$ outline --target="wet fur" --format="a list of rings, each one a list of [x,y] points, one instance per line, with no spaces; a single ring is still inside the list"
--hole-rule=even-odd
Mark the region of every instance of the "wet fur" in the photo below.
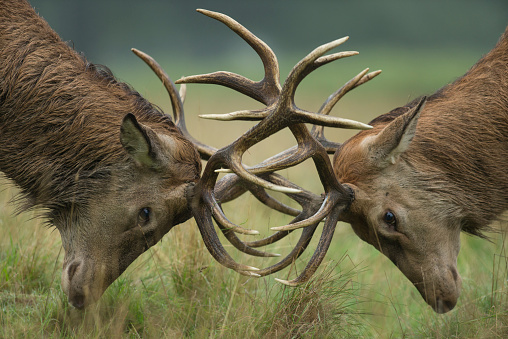
[[[486,55],[463,76],[429,97],[419,119],[416,134],[408,150],[401,155],[401,161],[405,162],[412,170],[413,184],[438,200],[443,200],[444,211],[429,211],[429,213],[447,213],[461,220],[462,230],[473,235],[482,236],[492,222],[501,217],[503,212],[508,209],[508,28],[494,49]],[[420,99],[416,99],[407,105],[393,110],[376,118],[370,122],[374,129],[360,133],[349,140],[337,153],[334,161],[340,181],[344,183],[356,183],[379,175],[376,168],[369,168],[358,154],[348,153],[351,148],[347,143],[360,143],[365,137],[376,134],[389,123],[412,108]]]
[[[188,180],[197,180],[200,170],[199,159],[191,143],[184,138],[168,116],[164,114],[127,85],[116,80],[108,69],[90,63],[62,41],[43,19],[38,16],[26,1],[2,0],[0,7],[0,170],[19,185],[27,202],[26,207],[40,206],[49,210],[50,217],[56,210],[67,209],[75,203],[84,204],[107,185],[115,168],[128,166],[130,160],[119,141],[119,132],[122,119],[127,113],[133,113],[139,121],[156,131],[174,136],[178,141],[176,157],[182,173],[187,173]]]

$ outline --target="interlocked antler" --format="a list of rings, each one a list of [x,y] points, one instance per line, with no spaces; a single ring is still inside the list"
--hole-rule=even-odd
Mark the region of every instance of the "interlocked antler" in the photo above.
[[[275,266],[255,272],[261,275],[270,274],[286,266],[303,251],[319,222],[327,217],[321,238],[317,249],[306,268],[299,277],[287,284],[296,284],[307,280],[321,262],[330,243],[340,212],[349,206],[352,200],[351,191],[336,181],[326,149],[309,132],[303,123],[309,123],[333,127],[367,129],[371,126],[350,120],[332,117],[326,115],[340,98],[350,90],[376,76],[379,72],[368,73],[366,69],[330,97],[321,110],[321,114],[312,113],[299,109],[294,103],[294,97],[297,86],[312,71],[332,61],[357,54],[357,52],[344,52],[323,56],[327,52],[345,42],[348,38],[343,38],[318,47],[303,59],[293,68],[283,86],[279,85],[279,68],[275,55],[267,45],[238,23],[226,15],[204,10],[197,11],[224,23],[247,42],[259,54],[265,69],[265,76],[261,81],[256,82],[234,73],[220,72],[183,78],[176,83],[209,83],[222,85],[233,89],[265,104],[266,108],[259,110],[240,111],[222,115],[206,116],[213,119],[230,120],[236,119],[261,121],[231,144],[217,151],[208,161],[201,180],[196,186],[190,203],[204,240],[211,254],[221,263],[242,273],[247,274],[241,266],[232,260],[218,241],[212,221],[212,216],[222,229],[239,229],[224,214],[217,199],[214,195],[214,188],[218,176],[217,172],[226,169],[233,172],[246,182],[254,184],[264,189],[276,190],[295,197],[302,197],[304,193],[286,180],[278,180],[279,177],[269,176],[269,180],[262,179],[269,173],[296,165],[312,157],[325,191],[321,206],[303,212],[289,225],[277,228],[272,228],[285,232],[301,227],[305,227],[301,240],[292,253]],[[298,146],[282,153],[255,167],[245,169],[241,161],[243,153],[255,144],[286,127],[291,130],[297,141]],[[252,248],[259,243],[243,243],[231,232],[224,232],[228,238],[236,247]],[[315,136],[322,136],[322,131],[315,129]]]
[[[176,83],[190,82],[219,84],[229,87],[264,103],[267,107],[258,111],[242,111],[221,115],[209,115],[204,117],[223,120],[263,120],[231,144],[218,151],[195,140],[187,131],[184,120],[183,101],[171,80],[158,64],[149,56],[137,50],[132,50],[148,64],[161,80],[170,95],[176,124],[185,136],[195,144],[203,159],[209,160],[202,178],[188,198],[204,241],[211,254],[224,265],[246,275],[260,276],[275,272],[289,265],[305,250],[320,221],[327,215],[327,220],[317,249],[303,273],[292,282],[280,281],[289,284],[297,284],[309,278],[322,260],[331,240],[339,214],[351,201],[350,193],[335,180],[327,152],[332,153],[339,145],[324,139],[323,126],[364,129],[368,126],[354,121],[326,116],[339,99],[349,91],[379,74],[379,71],[366,74],[368,70],[363,71],[327,99],[317,114],[304,111],[294,106],[294,96],[297,86],[304,77],[317,68],[331,61],[358,54],[355,52],[343,52],[325,56],[321,55],[348,40],[343,38],[317,48],[294,67],[283,86],[279,85],[279,68],[275,55],[267,45],[234,20],[222,14],[203,10],[197,10],[224,23],[244,39],[259,54],[265,69],[265,76],[263,80],[255,82],[239,75],[227,72],[220,72],[181,79]],[[296,217],[292,222],[270,237],[252,242],[243,242],[233,233],[258,234],[255,230],[247,230],[230,222],[223,213],[219,202],[229,201],[244,193],[246,189],[267,206]],[[275,265],[262,270],[236,263],[223,248],[214,230],[212,216],[230,242],[241,251],[258,256],[276,256],[253,249],[280,240],[297,227],[305,227],[299,241],[291,253]],[[245,170],[240,159],[244,152],[258,142],[286,127],[290,128],[299,144],[255,166]],[[324,198],[304,190],[272,172],[297,165],[309,157],[313,158],[321,180],[325,188]],[[265,189],[282,191],[302,206],[302,212],[286,206],[270,196]],[[218,172],[222,171],[230,171],[235,173],[226,176],[216,183]],[[309,133],[303,123],[320,124]],[[181,91],[186,91],[183,84]]]

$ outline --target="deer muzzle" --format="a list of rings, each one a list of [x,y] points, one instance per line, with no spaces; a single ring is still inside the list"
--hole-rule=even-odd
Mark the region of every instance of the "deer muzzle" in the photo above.
[[[95,302],[100,298],[112,281],[111,276],[107,271],[106,265],[99,265],[99,267],[94,267],[94,264],[81,259],[75,259],[64,265],[62,273],[62,288],[68,297],[68,302],[77,309],[82,309]]]

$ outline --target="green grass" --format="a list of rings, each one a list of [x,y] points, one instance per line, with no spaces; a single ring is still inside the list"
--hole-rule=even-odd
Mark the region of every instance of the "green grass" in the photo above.
[[[63,256],[58,231],[47,227],[34,211],[16,215],[16,207],[9,203],[17,190],[2,179],[0,194],[0,338],[37,337],[60,338],[82,337],[89,338],[180,338],[258,338],[368,338],[372,337],[445,338],[508,338],[508,260],[506,232],[491,234],[491,242],[463,235],[458,267],[463,279],[463,291],[456,308],[444,316],[435,314],[424,302],[417,291],[392,263],[369,245],[358,239],[347,224],[339,224],[329,251],[321,268],[310,282],[298,288],[289,288],[276,283],[272,277],[291,278],[303,269],[317,243],[316,238],[295,265],[269,277],[258,279],[245,277],[223,267],[214,261],[204,246],[194,221],[189,221],[175,228],[159,243],[135,261],[129,268],[106,292],[100,301],[83,312],[70,307],[60,287],[60,278]],[[439,87],[456,76],[455,69],[460,67],[464,71],[475,61],[465,57],[450,61],[443,58],[444,71],[433,70],[432,77],[439,73],[439,79],[431,83],[415,81],[412,74],[397,81],[377,79],[363,89],[357,89],[336,108],[333,114],[366,121],[391,108],[405,103],[410,97]],[[252,101],[230,93],[227,89],[212,89],[208,86],[189,86],[187,107],[189,128],[197,138],[215,146],[224,146],[253,124],[248,122],[223,123],[197,120],[194,114],[223,112],[260,106]],[[271,234],[269,227],[284,224],[289,220],[265,208],[251,197],[245,196],[225,206],[226,213],[234,221],[259,230],[263,235]],[[310,77],[299,95],[303,108],[314,109],[339,86],[333,75],[323,72]],[[284,131],[267,142],[253,148],[245,157],[246,162],[252,164],[295,143],[290,133]],[[165,93],[155,78],[145,69],[134,79],[126,79],[153,101],[168,110]],[[311,163],[306,162],[298,168],[284,172],[290,179],[315,192],[320,192],[320,186]],[[252,258],[237,252],[227,244],[227,249],[238,262],[265,267],[272,263],[273,259]],[[267,250],[287,254],[298,239],[296,233]],[[387,58],[386,66],[409,70],[413,62]],[[327,136],[333,140],[343,140],[352,133],[327,129]],[[419,55],[424,62],[419,68],[428,69],[439,61]],[[363,68],[353,63],[347,70],[344,81]],[[419,83],[402,94],[399,88]],[[218,68],[211,63],[207,69],[197,71],[210,71]],[[495,226],[507,231],[506,223]]]
[[[332,246],[322,267],[311,282],[299,288],[289,288],[274,282],[272,277],[257,279],[244,277],[217,264],[208,253],[192,220],[172,230],[160,243],[136,260],[131,266],[106,292],[99,303],[82,312],[70,307],[60,287],[61,254],[59,235],[28,215],[9,218],[14,209],[5,203],[13,191],[9,190],[1,196],[0,258],[0,337],[77,337],[98,338],[103,337],[146,338],[173,337],[205,338],[271,337],[286,338],[402,337],[469,338],[504,338],[508,332],[508,269],[506,234],[492,234],[492,243],[464,236],[458,267],[463,277],[463,292],[456,309],[445,315],[437,315],[424,303],[418,293],[398,270],[374,249],[360,241],[346,225],[339,224]],[[243,198],[243,204],[252,208],[237,208],[249,225],[265,225],[260,221],[267,217],[271,226],[284,221],[271,212],[256,213],[262,208],[249,198]],[[295,266],[274,275],[283,278],[294,277],[312,253],[305,253]],[[269,264],[269,260],[250,258],[227,247],[237,261],[264,266]],[[296,240],[292,238],[274,248],[275,252],[286,253]],[[317,245],[313,240],[310,251]]]

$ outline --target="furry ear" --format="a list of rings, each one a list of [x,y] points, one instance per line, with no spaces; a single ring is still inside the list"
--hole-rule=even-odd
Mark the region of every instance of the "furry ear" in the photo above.
[[[377,135],[373,139],[369,141],[367,147],[369,156],[379,167],[386,167],[391,164],[395,164],[401,154],[407,150],[416,132],[416,128],[420,113],[424,106],[426,101],[426,97],[422,97],[417,105],[416,105],[408,111],[391,122]]]
[[[156,137],[155,133],[139,123],[133,114],[129,113],[123,119],[120,130],[120,142],[128,153],[138,164],[149,167],[155,167],[157,161],[156,156],[153,150],[154,148],[153,142],[151,138]],[[152,137],[148,135],[152,133]]]

